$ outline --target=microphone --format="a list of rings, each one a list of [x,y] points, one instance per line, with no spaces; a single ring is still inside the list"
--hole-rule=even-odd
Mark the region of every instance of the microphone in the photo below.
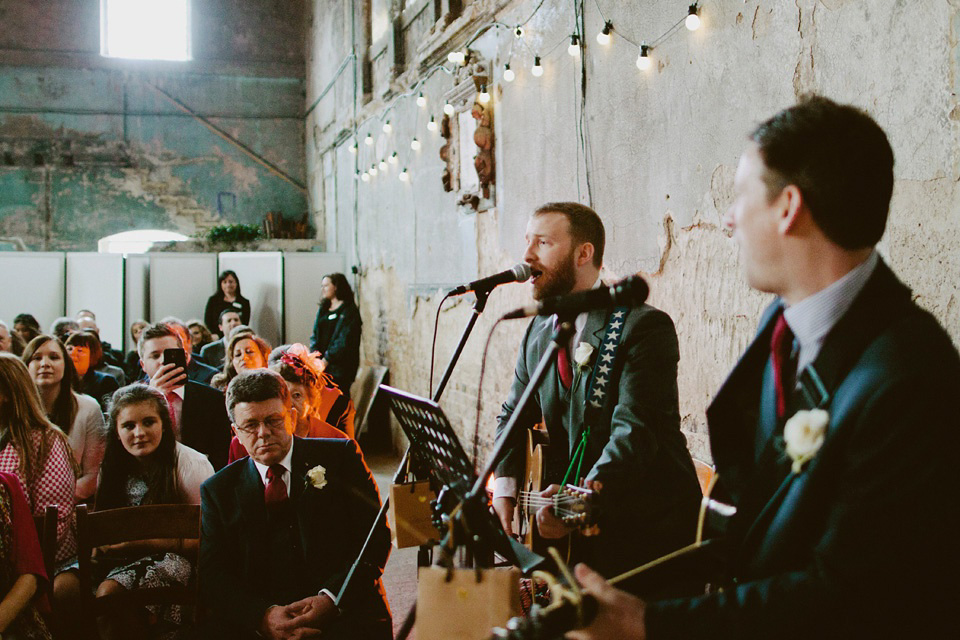
[[[520,263],[509,269],[501,272],[454,288],[448,295],[454,296],[464,294],[473,291],[488,291],[502,284],[516,282],[524,282],[528,280],[532,274],[530,266],[526,263]]]
[[[502,319],[513,319],[532,316],[567,315],[577,315],[582,312],[616,306],[637,306],[643,303],[649,294],[648,284],[639,275],[632,275],[608,287],[603,286],[587,291],[552,297],[519,308],[505,314]]]

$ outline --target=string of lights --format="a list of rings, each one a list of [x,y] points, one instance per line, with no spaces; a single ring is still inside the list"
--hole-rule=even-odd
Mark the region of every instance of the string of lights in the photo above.
[[[423,144],[417,133],[420,127],[420,111],[425,111],[433,101],[424,92],[424,86],[435,74],[441,72],[454,76],[456,67],[467,63],[467,49],[490,29],[504,29],[513,34],[499,78],[505,83],[512,83],[517,77],[518,67],[513,63],[517,56],[516,46],[533,61],[528,71],[533,78],[541,78],[544,73],[544,63],[562,44],[566,44],[569,56],[580,59],[580,91],[577,115],[578,157],[578,194],[580,187],[579,164],[582,158],[587,184],[588,198],[592,201],[587,148],[590,140],[587,134],[586,103],[587,69],[583,54],[586,50],[583,0],[573,0],[574,25],[572,32],[541,51],[533,50],[526,42],[526,27],[544,6],[546,0],[540,0],[532,12],[521,22],[510,24],[498,21],[492,21],[479,27],[462,45],[448,54],[446,64],[437,64],[426,71],[415,84],[406,91],[394,96],[388,104],[355,124],[352,135],[348,135],[350,153],[361,154],[361,131],[365,132],[362,141],[363,147],[373,147],[374,141],[372,123],[379,123],[384,134],[391,135],[394,129],[389,117],[402,101],[413,98],[419,108],[415,110],[413,133],[408,145],[400,145],[398,141],[392,149],[379,158],[369,153],[370,167],[361,171],[367,161],[357,163],[357,179],[367,183],[381,173],[386,174],[391,165],[403,167],[396,176],[400,181],[409,182],[411,178],[409,168],[412,154],[421,151]],[[701,27],[700,11],[705,2],[701,0],[688,5],[686,13],[658,37],[648,40],[639,40],[617,27],[600,5],[599,0],[593,1],[604,25],[594,38],[601,47],[611,46],[614,36],[638,49],[636,66],[643,73],[653,68],[653,53],[683,26],[690,31],[695,31]],[[488,87],[482,84],[477,96],[478,103],[487,104],[492,98]],[[431,113],[425,125],[429,133],[436,134],[439,128],[436,114]],[[442,107],[442,114],[453,116],[457,109],[446,101]]]

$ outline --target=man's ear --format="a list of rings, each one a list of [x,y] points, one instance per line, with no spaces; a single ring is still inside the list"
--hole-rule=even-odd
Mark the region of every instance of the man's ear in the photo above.
[[[805,200],[801,191],[796,185],[788,184],[781,193],[778,200],[782,206],[778,223],[778,229],[781,235],[786,235],[795,230],[799,220],[806,210]]]
[[[583,266],[589,263],[592,263],[595,250],[594,244],[588,242],[580,244],[576,251],[576,262],[577,266]]]

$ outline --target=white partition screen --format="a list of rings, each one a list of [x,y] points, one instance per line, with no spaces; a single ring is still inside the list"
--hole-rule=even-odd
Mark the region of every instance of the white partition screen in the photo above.
[[[284,286],[286,338],[287,342],[301,342],[308,346],[311,336],[320,298],[320,289],[323,276],[329,273],[344,272],[346,261],[345,255],[340,253],[292,253],[284,253]]]
[[[123,345],[124,325],[123,293],[124,289],[124,271],[123,256],[118,254],[84,253],[66,253],[66,315],[75,316],[80,309],[88,309],[95,314],[101,340],[110,343],[115,349]]]
[[[149,296],[151,320],[155,322],[167,316],[176,316],[185,322],[192,318],[202,318],[207,300],[217,289],[217,255],[210,253],[150,253],[149,276]]]
[[[230,270],[236,272],[240,285],[242,295],[251,302],[251,325],[257,334],[263,338],[273,347],[283,343],[282,309],[283,305],[283,255],[279,252],[227,252],[219,254],[219,271]]]
[[[149,322],[151,318],[149,311],[149,274],[150,256],[145,254],[130,254],[125,256],[125,317],[124,336],[125,352],[136,348],[128,331],[132,323],[141,319]]]
[[[53,320],[64,315],[65,305],[65,254],[61,252],[0,252],[0,272],[3,276],[0,280],[0,316],[12,329],[12,320],[18,313],[31,313],[38,321],[43,332],[47,332]]]

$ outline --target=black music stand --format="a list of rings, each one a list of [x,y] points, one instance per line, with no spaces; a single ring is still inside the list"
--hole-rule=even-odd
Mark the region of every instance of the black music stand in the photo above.
[[[495,515],[490,511],[485,494],[479,499],[471,495],[471,490],[478,478],[449,421],[438,404],[430,400],[384,385],[380,386],[409,441],[414,462],[427,471],[431,488],[437,493],[440,507],[446,515],[454,517],[454,541],[471,549],[475,558],[493,557],[491,551],[495,551],[526,573],[538,567],[545,559],[507,536]],[[446,535],[444,548],[452,547]]]

